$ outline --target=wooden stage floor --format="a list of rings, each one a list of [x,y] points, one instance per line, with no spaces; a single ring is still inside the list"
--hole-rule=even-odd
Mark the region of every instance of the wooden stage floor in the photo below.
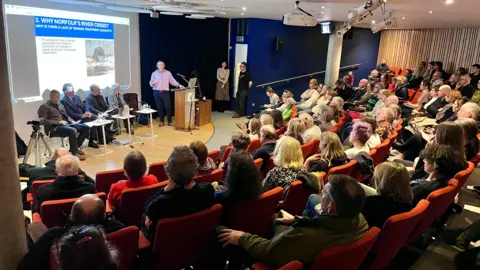
[[[192,130],[192,136],[189,132],[173,130],[175,128],[167,126],[158,127],[158,121],[154,119],[154,133],[156,136],[152,138],[145,138],[150,136],[150,126],[136,125],[133,148],[127,145],[121,146],[117,146],[110,144],[106,147],[108,151],[106,155],[102,145],[100,149],[94,149],[85,147],[84,150],[87,156],[86,160],[81,162],[81,168],[94,178],[95,174],[100,171],[122,168],[124,156],[129,152],[135,149],[142,152],[145,156],[148,164],[156,162],[165,161],[175,146],[188,145],[193,141],[198,140],[207,143],[212,137],[214,133],[214,126],[210,124],[203,126],[198,130]],[[58,138],[54,138],[49,144],[52,150],[59,148],[62,144]],[[128,139],[128,134],[123,131],[122,135],[116,136],[117,139],[124,140]],[[33,152],[27,163],[33,164],[35,163]],[[44,148],[42,144],[40,153],[44,154]],[[43,159],[42,164],[49,160]],[[87,146],[87,140],[84,145]]]

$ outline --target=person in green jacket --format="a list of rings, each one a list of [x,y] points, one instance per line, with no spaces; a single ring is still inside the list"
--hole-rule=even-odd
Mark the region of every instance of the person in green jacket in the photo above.
[[[286,102],[286,107],[282,112],[282,117],[284,121],[289,121],[292,116],[297,109],[295,105],[296,103],[296,101],[292,98],[288,98]]]
[[[284,226],[277,226],[277,230],[273,239],[267,239],[245,232],[227,229],[220,230],[219,241],[223,243],[229,260],[229,269],[237,269],[235,264],[240,252],[246,261],[260,261],[277,268],[295,260],[299,261],[306,265],[312,264],[318,253],[327,248],[348,244],[361,238],[369,229],[367,222],[361,213],[366,197],[364,190],[356,180],[349,176],[343,175],[332,175],[322,192],[321,215],[314,218],[295,217],[282,210],[281,217],[276,222],[290,226],[280,232],[279,228]],[[235,248],[229,248],[230,244]],[[235,255],[228,252],[235,252]]]

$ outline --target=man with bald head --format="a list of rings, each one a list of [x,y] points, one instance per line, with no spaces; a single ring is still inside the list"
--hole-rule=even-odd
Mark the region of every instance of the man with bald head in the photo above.
[[[55,240],[64,234],[68,232],[71,227],[85,225],[96,225],[102,228],[107,234],[122,229],[125,225],[114,219],[107,219],[105,212],[106,207],[102,200],[95,195],[91,194],[87,194],[80,197],[73,205],[71,209],[70,219],[67,222],[66,226],[62,227],[54,227],[46,231],[35,243],[21,261],[17,269],[26,270],[36,269],[39,270],[50,270],[50,249]],[[42,224],[33,223],[29,226],[37,226]]]
[[[360,100],[362,96],[366,93],[368,84],[368,80],[366,79],[361,79],[357,88],[354,88],[354,92],[352,96],[348,99],[346,103],[352,103],[355,101]]]
[[[83,177],[79,176],[80,170],[80,161],[77,156],[70,155],[66,155],[56,159],[55,163],[57,176],[53,183],[45,184],[38,188],[35,208],[38,212],[43,201],[64,199],[80,197],[85,194],[94,193],[96,192],[96,188],[94,184],[87,182]]]

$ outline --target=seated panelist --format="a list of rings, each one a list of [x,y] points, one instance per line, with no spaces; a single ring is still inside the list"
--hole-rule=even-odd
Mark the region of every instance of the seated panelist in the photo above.
[[[110,111],[105,99],[101,93],[100,92],[101,90],[99,86],[95,84],[94,84],[90,86],[90,94],[87,96],[85,101],[86,105],[86,110],[92,113],[96,116],[103,115],[115,114],[119,112],[118,111],[116,112]],[[116,127],[113,125],[108,125],[111,127],[109,128],[112,133],[116,133]],[[110,139],[107,139],[107,143],[108,141]]]
[[[111,113],[116,112],[120,113],[123,109],[125,105],[127,105],[121,93],[121,89],[119,84],[113,84],[111,87],[112,91],[108,96],[108,101],[110,110],[114,109]],[[126,128],[128,133],[128,125],[127,120],[124,120],[124,125]],[[130,119],[131,123],[132,125],[133,123],[133,118]]]
[[[62,89],[64,95],[63,99],[59,102],[64,106],[67,113],[74,121],[80,121],[84,123],[95,120],[96,118],[91,112],[87,111],[84,104],[79,96],[75,94],[73,85],[70,83],[65,83]],[[90,136],[88,146],[94,148],[99,148],[98,144],[94,140],[95,136],[96,138],[95,128],[90,128]]]
[[[85,154],[80,148],[89,133],[89,127],[84,124],[75,122],[67,113],[64,106],[60,102],[60,92],[56,90],[52,90],[49,94],[49,100],[39,107],[37,114],[45,128],[45,132],[52,137],[69,137],[70,152],[74,155],[77,155],[81,160],[85,159]]]

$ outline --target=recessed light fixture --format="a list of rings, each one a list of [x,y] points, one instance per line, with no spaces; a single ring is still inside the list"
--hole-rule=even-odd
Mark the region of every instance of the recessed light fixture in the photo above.
[[[403,21],[405,18],[406,17],[402,17]]]
[[[430,9],[429,14],[432,14],[434,12],[431,10]]]
[[[445,4],[446,2],[447,6],[449,4],[453,4],[454,2],[454,0],[446,0]]]
[[[242,17],[244,14],[245,13],[241,13]]]
[[[192,14],[189,16],[194,17],[209,18],[214,18],[214,17],[213,15],[205,14]]]
[[[323,6],[320,8],[325,9],[325,7]]]
[[[246,11],[247,8],[245,7],[241,8],[244,10],[242,11]]]
[[[375,24],[375,20],[372,20],[372,24]]]
[[[321,13],[322,14],[324,14],[323,10]]]

